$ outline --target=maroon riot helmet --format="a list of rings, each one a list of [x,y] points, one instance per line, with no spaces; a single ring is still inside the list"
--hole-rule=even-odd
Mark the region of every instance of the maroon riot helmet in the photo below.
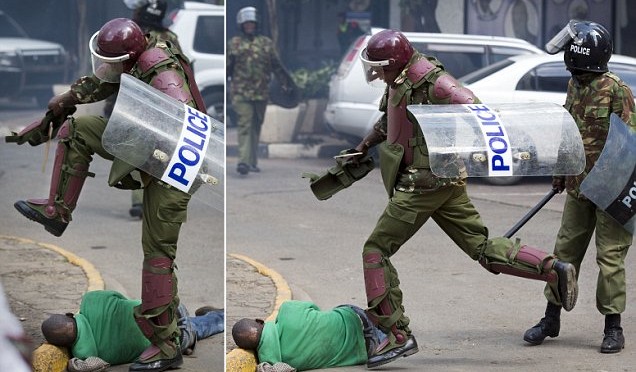
[[[414,49],[404,34],[398,31],[389,29],[383,30],[373,35],[369,40],[365,49],[363,49],[360,56],[365,68],[367,80],[370,83],[375,80],[382,80],[385,71],[390,72],[401,71],[408,63],[414,53]]]
[[[120,77],[121,73],[129,71],[134,65],[136,61],[146,48],[146,41],[144,33],[138,25],[132,20],[125,18],[116,18],[103,25],[101,29],[92,36],[89,45],[91,53],[94,74],[103,81],[112,82],[118,82]]]

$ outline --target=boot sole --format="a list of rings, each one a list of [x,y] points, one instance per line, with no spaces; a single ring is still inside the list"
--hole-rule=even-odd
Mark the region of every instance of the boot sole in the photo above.
[[[548,335],[539,341],[540,340],[535,340],[528,338],[524,336],[523,340],[528,343],[534,346],[537,346],[542,344],[546,337],[554,338],[558,336],[558,334],[555,335]]]
[[[67,224],[56,222],[58,221],[53,221],[44,217],[39,213],[30,208],[24,201],[19,201],[13,204],[17,211],[27,218],[44,226],[45,230],[55,236],[60,237],[66,229]]]
[[[618,349],[601,349],[601,351],[600,352],[604,354],[613,354],[621,352],[624,348],[624,345],[622,348]]]
[[[377,362],[378,363],[368,364],[365,366],[370,369],[384,365],[394,361],[401,357],[406,357],[414,354],[418,352],[419,351],[419,347],[415,347],[415,348],[410,349],[401,354],[395,356],[395,357]]]
[[[578,284],[576,278],[576,270],[573,265],[569,264],[567,271],[565,269],[565,278],[559,277],[559,291],[560,293],[562,306],[565,311],[571,311],[575,306],[577,301],[578,295]]]

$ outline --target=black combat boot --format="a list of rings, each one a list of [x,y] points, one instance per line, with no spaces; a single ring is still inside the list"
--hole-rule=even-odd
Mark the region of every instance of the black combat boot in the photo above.
[[[559,335],[560,327],[560,318],[561,306],[556,305],[548,302],[545,313],[545,317],[540,320],[540,322],[533,327],[527,330],[524,335],[524,341],[525,341],[533,345],[540,345],[546,337],[556,337]]]
[[[604,336],[603,341],[601,347],[601,353],[617,353],[621,351],[624,347],[625,341],[622,328],[620,325],[621,321],[621,314],[607,314],[605,318],[605,323]]]

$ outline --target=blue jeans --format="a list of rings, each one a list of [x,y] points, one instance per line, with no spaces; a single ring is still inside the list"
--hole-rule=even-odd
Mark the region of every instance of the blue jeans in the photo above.
[[[200,340],[211,336],[215,334],[220,333],[224,331],[224,313],[223,309],[218,311],[212,311],[202,316],[190,317],[189,320],[192,324],[197,336],[197,339]]]
[[[191,317],[184,305],[180,304],[178,308],[178,314],[179,318],[177,323],[180,330],[180,343],[182,354],[187,355],[191,354],[194,350],[197,341],[211,336],[224,331],[224,311],[222,310],[208,312],[204,315],[200,316]]]

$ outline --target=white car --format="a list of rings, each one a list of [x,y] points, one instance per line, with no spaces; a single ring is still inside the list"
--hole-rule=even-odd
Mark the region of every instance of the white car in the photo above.
[[[486,67],[485,67],[459,79],[467,88],[471,89],[480,100],[485,103],[515,103],[548,102],[563,105],[566,99],[567,85],[571,75],[566,69],[562,52],[554,55],[549,55],[515,56]],[[613,55],[608,64],[609,70],[615,73],[631,87],[632,91],[636,92],[636,58],[619,55]],[[521,180],[522,176],[513,176],[511,177],[496,177],[488,178],[487,182],[498,185],[508,185],[516,183]]]
[[[368,132],[380,116],[378,108],[383,89],[371,87],[365,80],[359,55],[368,42],[370,35],[363,35],[354,42],[342,60],[336,73],[332,77],[329,84],[329,97],[327,107],[324,115],[325,121],[330,130],[354,144],[358,143]],[[523,40],[514,38],[457,34],[423,33],[405,33],[404,34],[418,51],[435,56],[443,63],[447,71],[457,78],[483,67],[504,59],[510,56],[522,54],[546,54],[542,50]],[[372,35],[382,30],[373,28]]]
[[[35,97],[40,106],[45,107],[53,93],[52,86],[56,84],[65,83],[69,77],[70,67],[70,59],[67,52],[60,44],[48,41],[31,39],[17,22],[6,13],[0,10],[0,61],[0,98],[14,99],[26,97]]]
[[[479,99],[485,103],[550,102],[562,105],[565,103],[568,82],[571,76],[567,70],[563,58],[563,53],[553,55],[515,56],[483,68],[460,78],[461,82],[468,88],[472,90]],[[619,55],[613,55],[608,64],[609,70],[615,73],[631,87],[632,91],[636,92],[636,58]]]
[[[224,110],[225,58],[224,54],[225,42],[225,29],[224,22],[225,6],[215,5],[190,1],[185,1],[184,9],[180,9],[173,18],[173,22],[170,28],[178,36],[181,49],[193,64],[196,81],[204,100],[209,115],[222,122],[224,121]]]

